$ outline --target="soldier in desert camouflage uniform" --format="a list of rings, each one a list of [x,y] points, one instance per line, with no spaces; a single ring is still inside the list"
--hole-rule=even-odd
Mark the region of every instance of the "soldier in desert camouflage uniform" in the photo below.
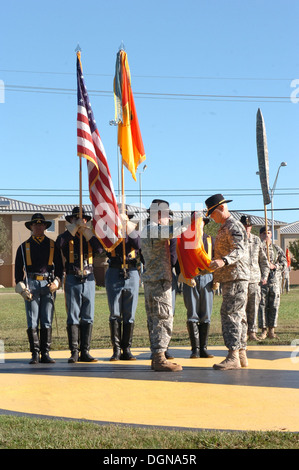
[[[263,243],[263,247],[266,253],[268,244],[270,271],[267,284],[261,287],[261,300],[259,308],[258,316],[259,328],[263,329],[260,338],[264,340],[267,336],[271,339],[277,337],[275,333],[275,328],[277,327],[278,313],[279,311],[281,290],[282,274],[287,267],[287,259],[282,249],[278,246],[272,243],[272,235],[271,231],[266,231],[266,227],[262,227],[260,230],[260,236]]]
[[[228,349],[228,354],[225,360],[218,364],[214,364],[214,369],[219,370],[239,369],[248,366],[246,353],[247,339],[247,325],[245,308],[247,300],[248,282],[250,276],[248,258],[248,244],[247,235],[243,225],[238,221],[235,220],[228,210],[227,205],[232,200],[226,200],[221,194],[217,194],[206,199],[206,205],[208,210],[206,215],[211,217],[216,223],[221,223],[221,226],[217,234],[214,251],[214,259],[211,261],[210,268],[215,269],[214,274],[214,280],[221,283],[223,300],[221,308],[221,312],[222,331],[225,344]]]
[[[261,298],[261,285],[266,285],[270,269],[266,254],[263,248],[261,241],[259,237],[251,233],[252,225],[250,216],[242,216],[240,220],[246,229],[248,241],[250,276],[248,287],[248,296],[246,310],[248,329],[248,340],[259,340],[256,336],[257,328],[258,311]]]
[[[145,264],[145,269],[143,275],[145,301],[151,350],[152,352],[152,369],[156,371],[181,371],[182,367],[167,360],[165,354],[172,335],[173,320],[172,299],[172,270],[169,243],[169,240],[179,235],[180,229],[175,233],[172,226],[169,226],[169,217],[171,213],[169,210],[169,204],[165,201],[156,199],[152,201],[149,211],[151,217],[141,233],[141,248]]]

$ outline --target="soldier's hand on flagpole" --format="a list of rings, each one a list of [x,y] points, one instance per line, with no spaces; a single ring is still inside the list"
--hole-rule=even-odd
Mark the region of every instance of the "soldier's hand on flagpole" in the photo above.
[[[85,224],[83,222],[83,225],[80,225],[79,229],[78,227],[78,232],[84,236],[87,241],[89,241],[94,235],[93,231]]]
[[[137,224],[134,223],[130,221],[127,215],[128,214],[122,213],[121,212],[120,217],[122,223],[124,238],[126,235],[126,234],[130,235],[136,228]]]

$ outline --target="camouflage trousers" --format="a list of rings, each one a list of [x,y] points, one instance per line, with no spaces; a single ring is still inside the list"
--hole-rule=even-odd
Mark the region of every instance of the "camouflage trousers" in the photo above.
[[[229,350],[234,350],[245,349],[247,342],[247,331],[246,308],[248,285],[248,281],[236,280],[238,281],[231,281],[222,283],[222,295],[223,299],[220,312],[221,316],[222,332],[225,345]]]
[[[249,283],[248,288],[248,295],[247,299],[246,312],[248,328],[248,332],[257,332],[257,327],[258,313],[261,297],[261,287],[259,283]]]
[[[276,328],[277,326],[278,315],[280,303],[280,283],[274,284],[276,283],[271,284],[271,283],[261,287],[261,299],[258,314],[258,323],[260,329],[271,328]]]
[[[157,281],[145,281],[144,285],[145,307],[147,315],[147,322],[151,349],[152,353],[165,352],[167,349],[171,339],[173,324],[172,297],[172,283],[165,280],[159,280]]]

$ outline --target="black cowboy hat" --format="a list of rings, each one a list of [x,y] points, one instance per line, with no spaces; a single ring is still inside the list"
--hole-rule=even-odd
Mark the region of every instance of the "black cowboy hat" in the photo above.
[[[42,224],[46,225],[46,228],[49,228],[52,224],[52,222],[50,221],[46,221],[44,217],[41,213],[35,213],[34,215],[33,213],[31,220],[26,222],[25,223],[26,228],[30,230],[31,230],[31,225],[35,223],[38,224]]]
[[[240,222],[245,226],[251,226],[253,225],[251,221],[251,217],[249,216],[247,216],[243,215],[242,217],[241,215]]]
[[[71,222],[71,219],[75,217],[75,218],[79,218],[80,216],[80,208],[77,206],[73,208],[72,213],[73,214],[65,216],[65,219],[69,222]],[[85,212],[84,208],[82,208],[82,219],[89,221],[91,220],[91,216],[87,215]]]
[[[232,202],[232,200],[226,200],[222,194],[216,194],[206,199],[205,203],[207,208],[207,211],[206,216],[210,216],[215,209],[222,204]]]
[[[160,199],[154,199],[151,204],[148,210],[146,211],[150,214],[152,212],[164,211],[168,210],[170,216],[173,216],[173,211],[169,209],[169,204],[167,201]]]

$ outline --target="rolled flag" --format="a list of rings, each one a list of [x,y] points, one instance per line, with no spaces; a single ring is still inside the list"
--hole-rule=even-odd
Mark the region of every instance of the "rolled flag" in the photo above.
[[[262,113],[259,108],[257,112],[256,123],[256,134],[257,152],[259,169],[259,173],[262,191],[263,197],[264,205],[268,205],[271,201],[269,190],[269,164],[268,155],[267,140],[265,126],[263,117]]]
[[[186,231],[181,234],[180,238],[177,238],[177,254],[181,272],[186,279],[191,279],[198,275],[202,269],[211,272],[213,271],[209,267],[211,260],[210,256],[205,251],[203,240],[203,226],[202,217],[197,217],[196,214],[192,218],[191,222]]]

